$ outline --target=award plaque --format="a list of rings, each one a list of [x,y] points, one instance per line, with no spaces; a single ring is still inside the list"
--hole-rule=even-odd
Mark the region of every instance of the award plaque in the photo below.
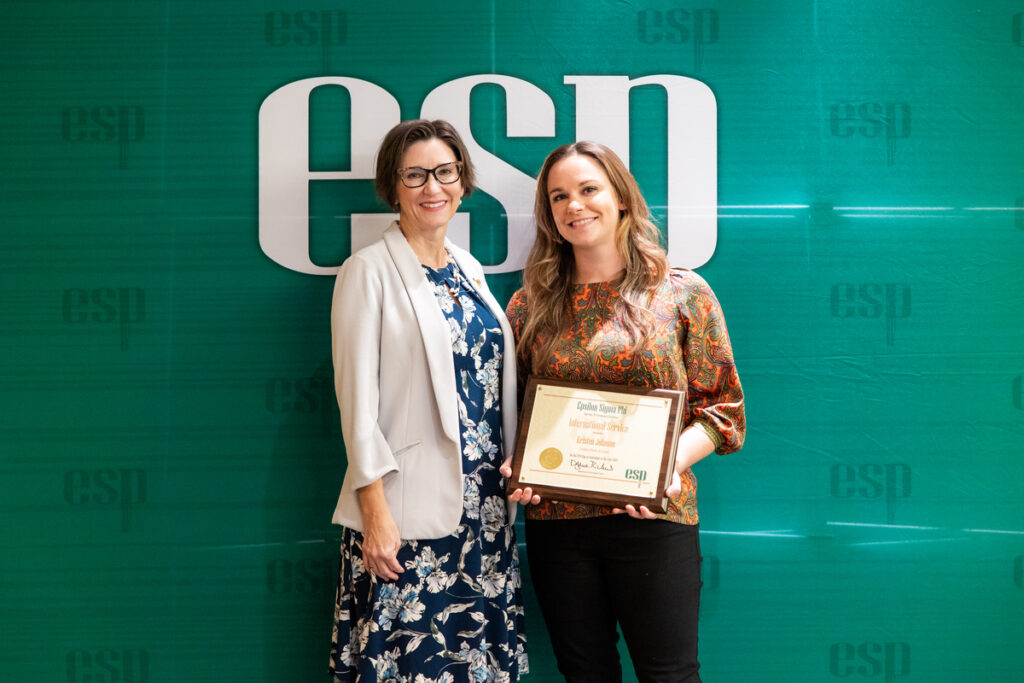
[[[572,382],[531,376],[526,386],[508,492],[529,486],[543,498],[590,503],[622,508],[627,504],[643,505],[656,512],[666,512],[668,500],[663,493],[670,483],[682,421],[684,393],[676,390],[654,389],[608,384]]]

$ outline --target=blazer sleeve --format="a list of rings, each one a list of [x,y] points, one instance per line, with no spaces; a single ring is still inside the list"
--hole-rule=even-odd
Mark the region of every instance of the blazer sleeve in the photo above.
[[[348,259],[339,270],[334,289],[331,314],[332,344],[336,394],[340,412],[343,435],[348,462],[346,480],[351,482],[353,490],[371,484],[390,472],[398,470],[397,462],[378,422],[379,394],[380,342],[383,291],[382,282],[370,264],[356,255]]]

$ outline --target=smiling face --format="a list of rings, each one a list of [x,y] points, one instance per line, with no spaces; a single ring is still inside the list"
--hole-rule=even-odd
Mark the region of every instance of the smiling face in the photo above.
[[[591,156],[575,154],[562,159],[550,167],[547,184],[547,195],[553,219],[559,234],[577,250],[615,250],[615,233],[620,221],[620,212],[625,208],[603,168]]]
[[[448,184],[440,184],[433,174],[429,174],[425,184],[415,188],[409,188],[399,181],[397,185],[397,197],[400,208],[400,221],[403,231],[431,231],[446,227],[458,208],[463,194],[463,186],[461,180]],[[435,138],[416,142],[409,146],[402,157],[400,168],[419,167],[425,169],[431,169],[457,160],[455,153],[444,141]]]

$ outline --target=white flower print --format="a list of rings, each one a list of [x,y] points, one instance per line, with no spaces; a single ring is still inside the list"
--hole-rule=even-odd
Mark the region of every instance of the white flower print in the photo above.
[[[458,322],[453,318],[447,318],[452,345],[453,349],[453,353],[460,355],[465,355],[468,351],[468,346],[465,333],[466,329],[465,325]]]
[[[522,642],[518,643],[516,656],[519,663],[519,668],[521,673],[529,673],[529,663],[527,654],[524,646]]]
[[[398,620],[404,623],[412,623],[418,621],[422,616],[426,606],[419,599],[416,587],[410,585],[403,588],[400,592],[392,583],[383,584],[380,590],[381,610],[379,622],[382,629],[389,630],[393,628],[393,621]]]
[[[485,393],[483,406],[486,411],[496,404],[500,386],[500,379],[499,370],[501,362],[501,354],[495,343],[494,348],[495,355],[480,368],[476,374],[477,382],[484,387]]]
[[[498,448],[491,440],[492,433],[490,424],[486,422],[481,422],[478,427],[477,431],[478,439],[478,447],[482,454],[487,455],[489,460],[493,458],[493,456],[497,454]]]
[[[353,652],[353,656],[358,657],[359,654],[365,650],[369,640],[370,632],[377,630],[377,625],[375,621],[360,620],[356,629],[356,639],[359,647]]]
[[[518,564],[518,560],[517,549],[513,546],[512,550],[513,556],[513,565],[509,573],[509,579],[515,589],[521,588],[521,573]]]
[[[502,594],[505,588],[506,580],[506,575],[504,569],[501,565],[499,554],[484,555],[482,559],[480,584],[486,597],[492,598]]]
[[[482,507],[482,530],[485,538],[489,541],[494,541],[496,535],[505,525],[507,512],[504,500],[498,496],[491,496],[486,498]]]
[[[472,519],[479,519],[480,498],[478,484],[474,478],[467,476],[464,479],[464,512],[467,518]]]
[[[455,306],[455,302],[448,293],[447,289],[442,284],[441,286],[435,285],[435,295],[442,312],[448,314],[453,312]]]
[[[400,681],[397,660],[401,656],[400,649],[396,648],[390,652],[385,650],[380,657],[374,658],[368,658],[374,667],[376,675],[376,680],[381,682],[388,681]]]
[[[470,672],[473,681],[479,681],[486,680],[487,660],[481,649],[471,648],[467,642],[463,641],[461,645],[459,653],[457,653],[459,660],[469,664]]]
[[[417,674],[413,682],[414,683],[454,683],[455,679],[451,673],[446,671],[439,677],[435,679],[433,678],[429,678],[422,674]]]
[[[379,620],[370,621],[371,629],[375,630],[378,627],[384,630],[390,630],[392,627],[392,620],[397,618],[400,607],[397,587],[391,583],[384,583],[380,588],[381,615]]]
[[[398,617],[403,623],[412,623],[418,621],[422,618],[426,606],[419,599],[418,592],[415,587],[410,585],[405,587],[400,594],[400,603]]]
[[[432,548],[428,546],[414,559],[406,562],[406,568],[415,571],[420,580],[420,586],[425,585],[428,591],[432,593],[437,593],[452,585],[456,578],[443,570],[444,563],[448,561],[450,554],[445,554],[438,557]]]
[[[463,282],[463,292],[459,297],[459,301],[462,305],[463,314],[465,318],[475,317],[475,314],[477,307],[472,297],[464,292],[465,285]]]
[[[463,454],[471,461],[476,461],[480,459],[484,452],[480,434],[478,430],[471,427],[466,427],[463,432],[463,442],[464,440]]]
[[[361,577],[365,572],[363,559],[361,555],[354,554],[349,558],[353,579]]]

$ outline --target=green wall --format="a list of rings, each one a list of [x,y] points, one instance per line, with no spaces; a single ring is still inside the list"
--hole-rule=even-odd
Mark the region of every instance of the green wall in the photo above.
[[[508,136],[505,92],[482,84],[471,95],[470,136],[521,173],[535,174],[547,152],[577,135],[576,89],[565,76],[676,74],[704,82],[717,99],[717,247],[700,271],[723,303],[746,393],[749,430],[743,451],[697,465],[705,572],[700,633],[704,679],[718,683],[857,681],[1016,681],[1024,668],[1024,397],[1024,2],[740,2],[688,5],[663,2],[240,2],[8,2],[0,6],[0,284],[0,516],[0,681],[324,681],[339,529],[329,523],[345,464],[331,382],[328,320],[332,279],[282,268],[259,247],[260,106],[271,93],[291,82],[323,76],[356,78],[384,88],[411,119],[434,88],[464,76],[499,73],[530,83],[551,99],[555,129],[543,137]],[[629,95],[630,164],[660,219],[667,217],[667,137],[688,124],[669,115],[665,90],[646,86]],[[340,263],[351,247],[351,213],[381,213],[368,179],[309,181],[309,255],[322,267]],[[352,163],[351,99],[346,89],[326,86],[309,98],[310,169],[348,171]],[[467,201],[472,251],[486,264],[506,258],[506,206],[481,191]],[[528,622],[534,681],[559,680],[528,580]],[[488,277],[503,302],[519,285],[518,271]]]

